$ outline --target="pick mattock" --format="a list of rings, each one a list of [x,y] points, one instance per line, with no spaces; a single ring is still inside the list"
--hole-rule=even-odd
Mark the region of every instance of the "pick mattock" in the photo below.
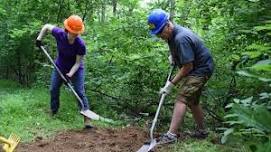
[[[20,137],[14,134],[11,134],[8,139],[5,138],[0,136],[0,142],[4,143],[3,148],[4,151],[7,152],[13,152],[16,147],[18,144],[20,140]]]
[[[94,120],[98,120],[110,123],[113,123],[113,120],[102,117],[92,111],[88,110],[84,110],[83,108],[84,106],[82,100],[73,88],[70,82],[62,73],[48,53],[44,47],[44,46],[39,47],[41,48],[41,49],[48,58],[53,65],[54,67],[57,71],[60,76],[71,90],[75,96],[78,100],[81,106],[81,108],[80,113],[85,116],[89,118]]]
[[[158,143],[156,139],[153,136],[153,132],[159,115],[161,107],[167,94],[166,93],[162,93],[162,94],[160,98],[159,104],[154,118],[152,124],[150,131],[150,138],[151,138],[150,142],[148,142],[144,143],[144,145],[136,152],[148,152],[152,150]],[[176,66],[172,66],[170,70],[169,74],[167,78],[167,80],[168,82],[171,78],[171,76],[175,67]]]

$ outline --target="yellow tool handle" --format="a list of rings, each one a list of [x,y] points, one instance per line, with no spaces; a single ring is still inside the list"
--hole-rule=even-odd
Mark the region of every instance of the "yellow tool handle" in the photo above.
[[[5,143],[11,145],[12,143],[8,140],[6,138],[0,137],[0,142]]]
[[[0,142],[5,143],[9,145],[11,145],[13,143],[5,138],[1,137],[0,138]]]

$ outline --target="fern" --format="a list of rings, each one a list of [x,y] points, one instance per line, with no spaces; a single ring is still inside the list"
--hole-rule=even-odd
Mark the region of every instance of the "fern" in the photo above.
[[[243,106],[242,104],[234,104],[232,109],[234,114],[237,114],[238,121],[242,122],[245,127],[250,127],[258,129],[264,132],[270,133],[271,131],[271,113],[267,110],[265,106],[261,105],[254,105],[250,107]]]
[[[268,23],[271,22],[270,20],[269,22],[267,22],[267,24],[254,27],[255,30],[258,31],[271,31],[271,23]]]
[[[269,58],[268,60],[264,60],[260,61],[251,67],[250,68],[257,71],[262,71],[271,72],[271,61]]]
[[[262,52],[266,52],[270,50],[271,48],[271,46],[267,43],[262,44],[260,43],[253,43],[245,47],[246,50],[252,50]]]

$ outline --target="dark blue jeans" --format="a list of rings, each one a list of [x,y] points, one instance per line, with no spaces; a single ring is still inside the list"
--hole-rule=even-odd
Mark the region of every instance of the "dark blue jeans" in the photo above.
[[[57,69],[54,69],[51,76],[51,84],[50,88],[51,100],[51,110],[53,114],[56,114],[58,111],[60,103],[59,104],[60,88],[64,81],[62,79],[56,70]],[[89,105],[88,100],[85,94],[84,83],[84,70],[80,69],[73,75],[73,76],[71,79],[72,84],[74,89],[78,95],[81,99],[83,103],[83,108],[81,105],[79,101],[78,100],[78,105],[80,109],[86,110],[89,109]]]

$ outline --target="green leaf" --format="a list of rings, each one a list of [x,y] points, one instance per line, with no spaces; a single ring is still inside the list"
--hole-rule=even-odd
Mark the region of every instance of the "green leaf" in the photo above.
[[[255,75],[251,74],[246,71],[240,70],[241,71],[237,71],[236,73],[242,76],[253,77],[257,77]]]
[[[262,44],[263,43],[253,43],[245,47],[246,50],[252,50],[257,52],[250,52],[252,53],[246,52],[242,53],[245,55],[249,55],[251,54],[253,56],[257,55],[259,53],[268,52],[271,48],[270,44],[266,43]]]
[[[251,104],[253,97],[250,97],[243,100],[240,100],[240,104],[241,103],[246,106]]]
[[[252,107],[245,107],[240,104],[235,104],[232,109],[234,113],[238,115],[238,120],[243,122],[245,126],[249,127],[253,127],[260,130],[264,131],[271,132],[271,114],[264,106],[260,105],[255,105]]]
[[[141,58],[141,55],[139,54],[133,54],[129,56],[129,59],[132,60],[136,60]]]
[[[229,104],[224,107],[226,108],[231,108],[233,105],[233,103],[229,103]]]
[[[226,114],[228,115],[224,116],[225,119],[230,118],[238,117],[238,115],[236,114]]]
[[[249,0],[247,1],[254,2],[259,2],[261,0]]]
[[[240,56],[235,54],[234,54],[230,56],[230,60],[233,61],[240,61]]]
[[[271,24],[265,24],[267,25],[256,26],[254,29],[257,31],[269,30],[270,32],[271,28]]]
[[[263,144],[258,144],[257,147],[257,151],[255,152],[270,152],[271,150],[271,140],[269,139],[268,141]]]
[[[233,121],[226,121],[225,123],[229,124],[230,125],[243,124],[243,121],[235,121],[231,120]]]
[[[251,77],[251,78],[255,78],[264,82],[271,82],[271,79],[267,78],[265,78],[255,75],[251,74],[246,71],[244,71],[240,70],[242,71],[237,71],[236,73],[242,76]]]
[[[241,53],[243,57],[244,56],[249,56],[249,58],[253,59],[258,57],[262,55],[263,54],[259,51],[253,51],[249,52],[243,52]]]
[[[271,93],[264,92],[259,94],[260,98],[260,99],[264,99],[271,98]]]
[[[250,68],[254,70],[261,71],[271,72],[271,61],[269,58],[268,60],[264,60],[260,61],[259,62],[255,64],[251,67]]]
[[[222,144],[226,143],[227,140],[229,135],[232,133],[233,133],[234,129],[235,128],[230,128],[226,130],[223,134],[222,139],[221,137],[221,142]]]
[[[267,78],[258,77],[260,78],[257,78],[261,81],[266,82],[271,82],[271,79]]]

